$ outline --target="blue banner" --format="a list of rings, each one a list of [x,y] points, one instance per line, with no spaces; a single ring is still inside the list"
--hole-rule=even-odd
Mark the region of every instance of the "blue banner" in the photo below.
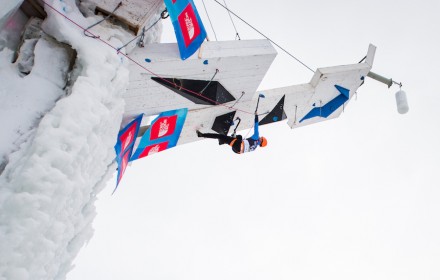
[[[166,6],[172,22],[175,32],[177,41],[179,48],[181,59],[185,60],[196,52],[206,38],[206,31],[195,6],[192,0],[164,0]]]
[[[132,154],[133,149],[139,130],[140,125],[142,120],[143,114],[141,114],[132,121],[123,129],[119,132],[117,142],[115,146],[116,159],[118,166],[118,171],[116,189],[124,173]]]
[[[141,139],[139,144],[131,159],[131,161],[151,155],[176,146],[186,119],[187,111],[188,111],[185,107],[184,109],[174,110],[161,113],[152,123]]]

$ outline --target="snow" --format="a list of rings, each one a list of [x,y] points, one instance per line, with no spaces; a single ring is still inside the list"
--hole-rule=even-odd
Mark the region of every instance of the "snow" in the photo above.
[[[7,162],[7,155],[18,149],[18,147],[27,137],[30,129],[35,126],[44,114],[55,105],[55,103],[64,93],[63,87],[66,85],[66,74],[68,66],[68,58],[64,49],[48,41],[32,39],[27,41],[29,47],[31,44],[35,45],[35,49],[27,48],[28,52],[32,52],[32,56],[28,54],[28,59],[23,63],[10,64],[13,53],[7,49],[0,54],[1,59],[0,74],[4,80],[0,85],[0,97],[3,101],[0,105],[0,124],[4,131],[4,136],[0,141],[0,157],[3,162]],[[32,71],[28,76],[21,77],[18,69]],[[49,62],[52,67],[47,67]],[[35,53],[35,63],[33,58]]]
[[[98,194],[115,170],[114,157],[114,143],[121,123],[124,103],[121,97],[128,83],[127,61],[118,55],[116,51],[99,41],[84,36],[82,30],[46,6],[47,18],[43,24],[43,31],[56,39],[44,38],[30,40],[22,50],[28,56],[20,63],[11,63],[14,53],[10,45],[4,44],[0,51],[0,124],[3,130],[0,145],[0,152],[4,169],[0,175],[0,279],[65,279],[68,271],[72,269],[72,262],[80,249],[93,235],[92,222],[96,214],[94,203]],[[87,26],[98,20],[97,16],[85,18],[78,9],[74,0],[51,0],[49,4],[83,26]],[[113,28],[106,23],[93,29],[110,45],[121,46],[131,35],[119,28]],[[76,65],[68,76],[70,59],[66,48],[59,43],[70,45],[77,53]],[[16,30],[5,28],[1,38],[16,35]],[[20,70],[30,71],[29,75],[22,74]],[[69,75],[72,82],[66,87]]]

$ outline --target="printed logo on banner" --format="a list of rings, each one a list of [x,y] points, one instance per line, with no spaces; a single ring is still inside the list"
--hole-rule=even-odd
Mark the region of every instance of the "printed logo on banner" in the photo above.
[[[188,4],[178,17],[178,21],[181,29],[184,41],[186,47],[188,47],[193,41],[200,33],[200,27],[197,20],[196,16],[191,4]]]
[[[124,134],[127,134],[122,136],[124,137],[121,137],[122,148],[123,152],[129,146],[133,139],[133,131],[135,127],[133,127],[133,128],[129,130]]]
[[[120,164],[119,169],[120,169],[118,173],[119,173],[118,184],[121,179],[127,167],[131,154],[131,152],[126,152],[123,157]]]
[[[157,120],[152,126],[151,129],[151,133],[150,140],[154,140],[162,137],[166,137],[173,134],[175,130],[177,121],[177,115],[172,115],[174,116],[166,117],[162,117]]]
[[[114,147],[116,155],[116,161],[118,165],[118,169],[117,182],[116,187],[114,191],[116,191],[118,185],[124,173],[131,158],[132,153],[134,144],[139,130],[139,127],[143,117],[143,114],[140,114],[127,125],[118,133],[117,142]]]
[[[134,139],[134,135],[137,128],[138,123],[136,122],[134,122],[131,126],[131,127],[127,129],[124,133],[120,135],[119,139],[121,143],[122,151],[120,152],[124,152],[125,151],[127,147],[129,147],[132,143]]]
[[[132,161],[157,153],[176,146],[180,136],[182,129],[184,125],[188,109],[184,108],[184,109],[173,110],[160,113],[158,117],[154,119],[150,126],[142,137],[134,153],[130,159]]]
[[[156,153],[166,150],[168,147],[168,141],[160,143],[157,144],[154,144],[145,148],[145,150],[140,154],[139,158],[144,158],[142,157],[150,156]]]

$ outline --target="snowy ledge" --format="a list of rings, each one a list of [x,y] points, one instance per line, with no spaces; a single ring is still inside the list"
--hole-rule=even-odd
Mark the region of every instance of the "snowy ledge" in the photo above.
[[[1,32],[0,37],[0,89],[0,123],[6,132],[0,143],[2,170],[0,177],[0,279],[65,279],[79,250],[93,234],[92,221],[96,214],[94,203],[97,195],[114,172],[114,145],[124,109],[123,95],[128,83],[128,62],[103,43],[85,36],[81,30],[52,9],[46,6],[47,17],[41,25],[43,31],[36,36],[25,39],[21,46],[19,55],[10,49],[13,41],[18,47],[20,39],[17,32],[24,28],[27,19],[19,10]],[[86,18],[72,0],[50,0],[48,4],[82,26],[89,26],[101,17],[92,15]],[[119,27],[106,23],[96,27],[96,32],[110,44],[119,46],[133,36]],[[71,60],[76,57],[74,67]]]

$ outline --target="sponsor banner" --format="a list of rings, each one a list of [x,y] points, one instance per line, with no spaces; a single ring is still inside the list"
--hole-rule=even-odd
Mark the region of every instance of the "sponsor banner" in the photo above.
[[[139,158],[144,158],[142,157],[150,156],[156,153],[166,150],[168,147],[168,142],[161,142],[163,143],[153,144],[145,148],[140,155]]]
[[[128,165],[130,158],[131,154],[131,150],[129,151],[128,151],[123,155],[121,159],[118,163],[118,169],[117,186],[121,180],[124,173]]]
[[[176,146],[185,121],[188,109],[184,108],[185,109],[174,110],[161,113],[151,124],[142,137],[136,150],[130,160],[133,161],[173,147]]]
[[[192,0],[164,0],[166,6],[173,24],[180,53],[181,59],[184,60],[194,54],[206,38],[206,31],[195,6]]]
[[[173,134],[174,134],[176,128],[177,122],[177,115],[173,115],[169,117],[163,116],[157,119],[151,127],[151,133],[150,138],[151,140],[155,140],[163,137],[167,137]]]
[[[115,144],[116,160],[118,165],[117,186],[121,179],[130,160],[136,138],[138,134],[140,125],[142,120],[143,114],[141,114],[132,121],[123,129],[119,132],[116,145]]]

